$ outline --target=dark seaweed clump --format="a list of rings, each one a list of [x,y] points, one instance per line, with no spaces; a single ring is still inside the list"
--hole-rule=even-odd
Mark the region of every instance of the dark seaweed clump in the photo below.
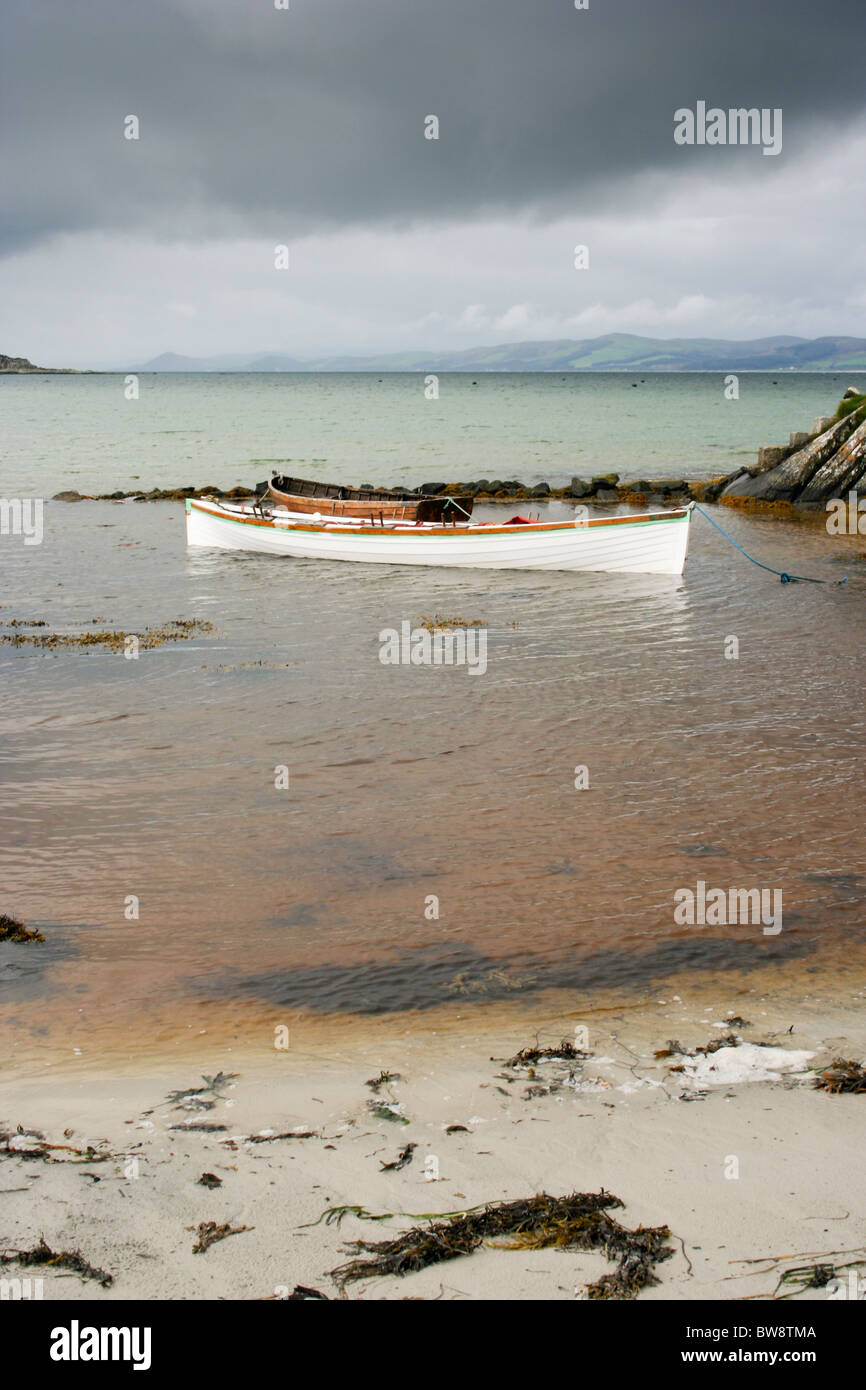
[[[231,1227],[229,1223],[219,1224],[213,1221],[199,1222],[198,1228],[192,1226],[185,1228],[190,1231],[197,1230],[198,1239],[193,1248],[193,1253],[204,1253],[213,1244],[235,1234],[241,1233],[254,1229],[246,1226]]]
[[[742,1040],[735,1034],[731,1032],[723,1036],[712,1040],[706,1045],[698,1046],[692,1050],[685,1047],[676,1039],[669,1039],[664,1047],[655,1051],[653,1056],[657,1059],[663,1059],[676,1055],[692,1057],[700,1055],[710,1055],[723,1048],[740,1046]],[[682,1071],[683,1067],[671,1067],[670,1071]],[[737,1021],[730,1018],[729,1023],[733,1023]]]
[[[21,922],[5,914],[0,914],[0,941],[9,941],[19,943],[44,942],[45,938],[38,930],[28,928]]]
[[[0,644],[17,647],[30,645],[47,650],[100,648],[115,652],[126,651],[127,640],[134,636],[137,640],[139,649],[146,650],[160,646],[166,643],[189,640],[198,632],[204,633],[213,631],[213,625],[206,619],[175,619],[158,626],[149,627],[139,633],[131,633],[118,629],[77,633],[55,633],[39,634],[19,632],[12,634],[0,634]]]
[[[399,1171],[413,1161],[412,1158],[417,1145],[414,1143],[408,1143],[401,1150],[396,1160],[386,1163],[380,1163],[380,1171]]]
[[[513,1068],[533,1065],[544,1060],[584,1060],[591,1056],[591,1053],[579,1051],[569,1040],[563,1040],[557,1046],[545,1048],[533,1047],[523,1048],[504,1064]]]
[[[378,1094],[382,1086],[402,1079],[400,1074],[382,1070],[376,1077],[368,1079],[364,1084],[372,1089],[374,1093]]]
[[[0,1253],[0,1263],[5,1264],[15,1263],[27,1267],[38,1266],[69,1270],[86,1279],[93,1279],[100,1283],[102,1287],[110,1287],[113,1283],[113,1275],[91,1265],[78,1251],[53,1251],[46,1242],[44,1236],[40,1236],[40,1242],[31,1250],[13,1250]]]
[[[653,1267],[675,1253],[665,1242],[671,1236],[668,1227],[626,1229],[608,1213],[623,1206],[622,1200],[603,1190],[599,1193],[577,1193],[558,1198],[543,1193],[529,1199],[493,1204],[414,1227],[393,1239],[375,1242],[359,1240],[349,1247],[372,1258],[354,1258],[332,1272],[332,1277],[341,1285],[371,1276],[402,1275],[469,1254],[487,1242],[496,1241],[510,1249],[539,1249],[553,1247],[570,1250],[598,1250],[617,1262],[616,1270],[586,1287],[589,1299],[633,1299],[646,1286],[657,1283]]]
[[[832,1094],[849,1093],[866,1093],[866,1068],[855,1061],[837,1058],[832,1064],[815,1078],[813,1084],[815,1088],[826,1090]]]

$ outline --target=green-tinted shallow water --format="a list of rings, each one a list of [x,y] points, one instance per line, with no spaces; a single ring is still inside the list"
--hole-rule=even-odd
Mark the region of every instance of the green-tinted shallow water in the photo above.
[[[88,491],[213,484],[228,487],[264,478],[271,468],[348,482],[416,484],[437,478],[448,481],[507,478],[561,485],[573,476],[615,471],[622,475],[710,477],[753,460],[759,445],[786,441],[792,429],[808,429],[816,415],[832,413],[849,381],[845,375],[758,373],[739,376],[739,400],[726,400],[722,373],[685,373],[636,376],[621,373],[573,374],[442,374],[438,400],[426,400],[423,375],[325,374],[261,374],[141,375],[139,400],[126,400],[123,376],[0,378],[0,409],[3,419],[2,486],[14,495],[41,495],[72,487]],[[851,378],[865,390],[866,379]]]

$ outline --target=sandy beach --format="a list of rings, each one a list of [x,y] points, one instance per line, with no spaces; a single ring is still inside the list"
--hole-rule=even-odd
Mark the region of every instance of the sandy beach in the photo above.
[[[104,1066],[88,1061],[6,1081],[0,1093],[0,1127],[7,1135],[0,1170],[4,1216],[0,1238],[4,1251],[32,1249],[42,1235],[53,1251],[76,1250],[111,1283],[65,1271],[7,1265],[6,1277],[42,1277],[45,1299],[264,1299],[286,1297],[299,1285],[348,1299],[574,1299],[615,1266],[599,1252],[505,1249],[485,1244],[472,1253],[403,1276],[368,1277],[342,1287],[329,1273],[347,1260],[347,1241],[391,1239],[417,1216],[465,1210],[487,1203],[606,1190],[624,1203],[613,1215],[627,1228],[669,1226],[671,1255],[656,1266],[657,1282],[638,1295],[651,1300],[770,1298],[783,1271],[830,1259],[835,1267],[866,1261],[866,1184],[862,1164],[862,1096],[815,1090],[811,1078],[837,1056],[862,1059],[866,1050],[862,990],[839,1005],[816,993],[778,999],[752,987],[706,994],[683,992],[535,1017],[535,1030],[503,1011],[481,1010],[470,1026],[453,1016],[441,1029],[391,1019],[336,1037],[332,1050],[303,1036],[265,1055],[200,1038],[175,1060]],[[522,1047],[548,1048],[575,1037],[590,1055],[580,1060],[541,1060],[532,1068],[508,1063]],[[193,1253],[200,1222],[249,1228]],[[350,1205],[387,1220],[319,1220],[326,1209]],[[732,1034],[738,1042],[706,1054],[686,1055]],[[804,1290],[797,1298],[828,1299],[834,1286]],[[385,1170],[409,1144],[415,1146],[404,1167]],[[397,1074],[376,1089],[368,1084],[383,1072]],[[671,1040],[684,1051],[656,1058]],[[204,1173],[220,1181],[210,1188],[199,1183]]]

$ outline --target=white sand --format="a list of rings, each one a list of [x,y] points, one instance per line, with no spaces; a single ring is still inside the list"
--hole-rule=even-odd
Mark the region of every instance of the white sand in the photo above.
[[[866,1096],[832,1096],[811,1088],[807,1071],[839,1054],[862,1059],[866,1050],[862,999],[843,1006],[803,1000],[796,1014],[742,991],[733,999],[668,1001],[600,1014],[590,1032],[591,1057],[569,1086],[526,1100],[525,1089],[568,1077],[567,1065],[548,1062],[507,1082],[501,1061],[540,1035],[542,1046],[572,1035],[575,1018],[538,1018],[531,1032],[487,1015],[471,1035],[456,1026],[433,1034],[422,1019],[387,1027],[329,1057],[321,1048],[253,1056],[210,1048],[181,1062],[137,1063],[134,1073],[118,1079],[92,1064],[49,1076],[8,1080],[0,1090],[0,1128],[34,1127],[55,1143],[105,1146],[126,1158],[75,1165],[16,1156],[0,1160],[0,1245],[30,1248],[42,1233],[53,1248],[74,1248],[116,1277],[109,1290],[71,1275],[8,1268],[7,1275],[43,1274],[46,1299],[266,1298],[304,1283],[334,1296],[338,1289],[327,1273],[346,1259],[344,1243],[354,1238],[382,1239],[406,1224],[398,1218],[375,1224],[347,1216],[341,1227],[313,1224],[328,1205],[357,1204],[372,1212],[442,1213],[486,1202],[604,1188],[626,1203],[615,1215],[626,1226],[669,1224],[675,1256],[657,1267],[660,1284],[641,1293],[642,1299],[731,1299],[772,1293],[778,1273],[743,1260],[789,1254],[779,1269],[808,1262],[805,1252],[858,1251],[866,1261],[866,1178],[862,1161]],[[347,1286],[348,1298],[446,1297],[567,1299],[614,1266],[597,1254],[487,1249],[406,1277],[375,1279]],[[689,1049],[719,1035],[726,1011],[752,1018],[742,1037],[773,1048],[726,1048],[672,1072],[682,1058],[654,1061],[652,1052],[674,1036]],[[241,1073],[212,1110],[189,1115],[165,1102],[169,1090],[188,1088],[218,1070]],[[408,1125],[370,1116],[365,1081],[385,1067],[404,1078],[382,1092],[402,1104]],[[206,1219],[253,1227],[194,1255],[191,1227]],[[248,1144],[238,1135],[311,1129],[318,1137]],[[379,1170],[407,1142],[417,1144],[412,1163],[397,1173]],[[228,1126],[213,1134],[169,1130],[186,1119]],[[195,1182],[205,1170],[223,1179],[212,1192]],[[424,1178],[438,1163],[439,1181]],[[827,1299],[826,1289],[803,1296]],[[454,1123],[468,1132],[444,1133]]]

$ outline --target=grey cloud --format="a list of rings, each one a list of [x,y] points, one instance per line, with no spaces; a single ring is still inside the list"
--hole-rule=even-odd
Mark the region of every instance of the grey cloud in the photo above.
[[[746,169],[763,182],[822,128],[843,127],[864,107],[861,54],[866,25],[863,0],[729,0],[723,5],[684,0],[591,0],[588,12],[562,0],[293,0],[287,13],[265,0],[151,0],[145,4],[100,0],[14,0],[4,12],[0,148],[5,169],[0,244],[14,251],[56,233],[101,230],[174,238],[261,235],[277,240],[351,224],[394,225],[531,210],[547,217],[566,208],[626,207],[633,178],[649,170],[705,168],[708,155],[723,170]],[[785,145],[781,160],[762,160],[757,150],[688,150],[673,145],[673,111],[700,98],[713,104],[783,108]],[[131,112],[142,119],[141,141],[123,140],[122,121]],[[423,118],[432,112],[442,121],[439,142],[423,139]]]

